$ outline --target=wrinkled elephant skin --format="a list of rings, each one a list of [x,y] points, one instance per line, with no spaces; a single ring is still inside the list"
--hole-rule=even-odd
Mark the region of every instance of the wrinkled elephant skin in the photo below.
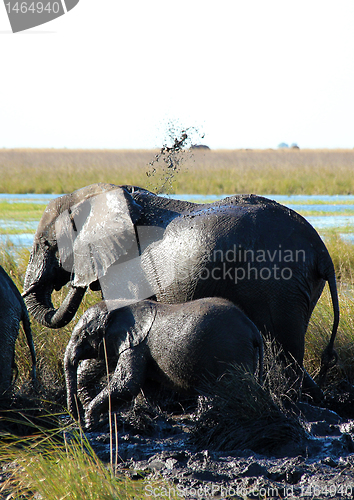
[[[263,334],[269,334],[278,341],[286,353],[302,367],[304,354],[305,335],[310,317],[327,280],[331,292],[334,314],[332,334],[324,359],[328,363],[333,356],[333,344],[339,321],[339,310],[334,267],[324,243],[314,228],[299,214],[271,200],[255,195],[234,195],[211,204],[195,204],[158,196],[143,189],[130,186],[119,187],[109,184],[95,184],[52,201],[45,211],[37,230],[25,279],[26,306],[36,319],[47,326],[56,328],[68,323],[74,315],[87,287],[104,290],[104,299],[126,298],[134,302],[150,297],[165,303],[179,303],[206,297],[224,297],[239,306]],[[65,300],[57,310],[52,306],[51,297],[53,289],[59,290],[66,283],[70,283],[70,290]],[[307,382],[313,386],[311,379],[306,375]],[[132,294],[124,295],[124,288]]]
[[[10,388],[12,380],[12,372],[16,367],[14,358],[15,354],[15,344],[19,331],[20,323],[22,322],[32,359],[32,378],[35,379],[36,373],[36,358],[29,318],[25,304],[15,284],[0,265],[0,348],[0,396]]]
[[[259,366],[259,378],[262,379],[263,357],[263,342],[260,332],[241,310],[228,300],[216,298],[207,298],[180,304],[165,304],[147,300],[123,307],[116,300],[112,303],[104,301],[88,309],[79,320],[66,349],[64,361],[67,390],[68,408],[72,415],[78,417],[76,412],[78,367],[79,361],[92,359],[94,364],[100,359],[104,362],[106,353],[116,366],[109,383],[91,402],[84,398],[85,420],[87,427],[94,425],[100,414],[108,410],[109,400],[113,404],[115,400],[129,400],[135,397],[148,379],[152,379],[170,387],[178,392],[192,393],[209,378],[213,380],[222,375],[231,364],[242,365],[249,373],[255,373]],[[84,364],[89,379],[91,379],[91,363]],[[85,374],[81,368],[80,379],[85,380]]]

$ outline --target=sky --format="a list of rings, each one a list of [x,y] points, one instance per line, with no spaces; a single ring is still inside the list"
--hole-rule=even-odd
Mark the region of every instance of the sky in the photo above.
[[[187,128],[198,130],[192,141],[206,144],[213,149],[276,148],[280,142],[296,143],[302,148],[354,148],[354,0],[235,0],[212,2],[193,0],[80,0],[76,7],[63,16],[33,29],[12,34],[4,3],[0,3],[0,147],[120,149],[161,147],[168,139],[168,130],[172,123],[176,130]]]

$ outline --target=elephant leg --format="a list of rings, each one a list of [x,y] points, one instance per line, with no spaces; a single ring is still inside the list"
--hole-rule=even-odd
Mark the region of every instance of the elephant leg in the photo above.
[[[131,401],[139,392],[145,380],[146,368],[147,363],[145,358],[141,355],[139,347],[133,349],[129,349],[120,355],[116,368],[109,382],[104,388],[89,404],[85,412],[85,423],[87,428],[93,427],[98,421],[100,414],[108,411],[110,402],[113,404],[118,400],[127,401]]]
[[[100,379],[105,376],[106,372],[105,362],[102,360],[88,359],[81,362],[77,371],[77,390],[78,398],[83,408],[86,409],[89,404],[101,389],[100,386]]]
[[[289,376],[298,378],[299,387],[302,381],[302,393],[311,397],[314,402],[319,403],[323,398],[323,394],[321,390],[303,366],[305,343],[305,336],[309,320],[309,313],[308,304],[301,304],[301,301],[298,306],[294,306],[289,312],[289,305],[287,305],[288,314],[284,314],[272,321],[274,337],[278,343],[282,346],[287,365],[290,361],[289,372]],[[286,311],[284,304],[278,309],[281,311]]]
[[[77,375],[78,399],[84,410],[86,410],[91,402],[103,388],[107,381],[107,366],[106,361],[98,359],[88,359],[81,362],[78,368]],[[108,372],[111,373],[115,370],[116,363],[116,359],[108,359]]]
[[[15,363],[15,347],[13,339],[2,344],[1,358],[0,381],[0,395],[10,388],[11,384],[13,380],[14,372],[16,376],[17,367]]]

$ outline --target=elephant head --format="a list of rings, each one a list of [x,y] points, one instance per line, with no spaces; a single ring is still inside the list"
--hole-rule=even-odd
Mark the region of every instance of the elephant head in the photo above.
[[[115,287],[113,295],[105,293],[105,299],[130,298],[143,299],[153,295],[151,287],[139,270],[136,260],[148,245],[162,238],[164,230],[170,221],[195,204],[161,197],[139,187],[98,183],[57,198],[49,203],[41,219],[36,232],[25,278],[23,295],[30,314],[40,323],[51,328],[60,328],[70,322],[77,310],[88,286],[95,290]],[[68,294],[58,309],[53,306],[51,297],[54,290],[59,290],[67,283],[70,288]],[[119,294],[122,290],[116,290],[118,285],[123,286],[123,296]]]
[[[57,198],[49,203],[40,221],[35,237],[26,273],[23,294],[28,310],[38,322],[50,328],[59,328],[67,324],[76,313],[87,287],[97,288],[97,280],[106,273],[107,268],[130,252],[134,255],[138,252],[134,226],[142,210],[132,197],[133,187],[120,187],[109,184],[96,184]],[[69,282],[70,289],[65,299],[57,310],[53,305],[51,296],[54,290],[59,290]]]
[[[121,301],[103,301],[88,309],[78,322],[74,329],[70,340],[66,348],[64,359],[64,367],[66,380],[68,409],[74,418],[78,418],[77,405],[77,375],[79,362],[83,360],[94,359],[104,360],[108,363],[110,357],[116,361],[123,352],[136,346],[144,341],[149,333],[156,317],[156,308],[153,302],[137,304],[133,313],[129,306],[125,307]]]

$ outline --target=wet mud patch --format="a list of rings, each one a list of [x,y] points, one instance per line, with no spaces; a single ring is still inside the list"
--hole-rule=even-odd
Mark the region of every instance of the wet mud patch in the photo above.
[[[352,418],[343,417],[327,407],[317,407],[303,401],[292,406],[292,419],[297,421],[302,430],[295,436],[285,436],[283,440],[274,440],[274,447],[270,446],[269,433],[275,435],[280,422],[274,421],[273,429],[268,418],[268,428],[260,422],[256,434],[264,434],[265,451],[256,451],[247,446],[247,440],[242,441],[240,446],[222,450],[214,443],[202,447],[194,437],[206,400],[193,408],[185,406],[184,411],[168,410],[164,412],[158,407],[141,398],[132,406],[117,414],[117,427],[110,432],[108,422],[102,422],[101,427],[87,434],[90,443],[101,460],[108,463],[116,456],[115,430],[118,437],[117,470],[134,479],[144,478],[146,498],[186,498],[190,499],[211,498],[352,498],[354,494],[354,407],[349,405],[346,410]],[[334,405],[335,396],[333,387],[331,397],[323,403]],[[262,438],[258,442],[258,449],[262,450]]]

